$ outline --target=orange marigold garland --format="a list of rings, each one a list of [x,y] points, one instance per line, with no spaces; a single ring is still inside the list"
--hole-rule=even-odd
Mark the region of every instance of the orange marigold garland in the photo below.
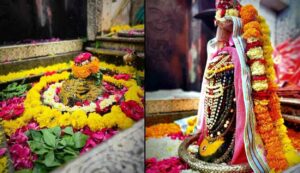
[[[253,28],[259,31],[261,31],[261,27],[259,23],[260,22],[255,21],[251,21],[251,22],[245,24],[243,28],[244,33],[245,32],[250,29],[254,29]]]
[[[91,57],[93,56],[89,53],[82,53],[74,59],[75,63],[72,67],[72,71],[75,77],[78,78],[82,78],[82,79],[86,78],[92,74],[98,73],[100,68],[99,61],[96,57]]]
[[[244,24],[248,23],[252,21],[255,21],[257,17],[258,13],[256,9],[251,5],[246,5],[242,7],[240,13],[240,15],[242,19],[243,24],[246,25]]]
[[[293,146],[297,149],[298,152],[300,152],[300,132],[296,132],[296,131],[292,129],[288,129],[288,132],[287,133],[289,137],[292,141]]]
[[[280,104],[279,99],[276,93],[277,86],[274,81],[275,77],[275,72],[273,67],[272,52],[272,48],[269,37],[270,31],[262,16],[258,16],[257,12],[252,5],[247,5],[242,8],[240,14],[243,22],[244,28],[243,27],[244,32],[243,37],[247,41],[247,45],[251,45],[246,51],[246,52],[252,49],[252,51],[262,46],[258,44],[253,47],[253,43],[250,41],[254,39],[262,41],[263,58],[265,59],[265,63],[264,63],[266,71],[259,77],[265,76],[268,81],[268,87],[261,91],[266,93],[265,97],[260,97],[255,91],[258,83],[262,81],[257,81],[258,77],[252,76],[253,81],[252,86],[254,90],[253,99],[254,97],[254,110],[257,122],[257,130],[261,137],[266,151],[266,157],[268,164],[270,168],[276,171],[281,171],[292,165],[298,161],[292,161],[291,157],[297,158],[289,139],[286,134],[286,128],[283,124],[283,120],[281,115]],[[269,100],[267,103],[265,99]],[[252,54],[247,54],[252,56]]]
[[[159,124],[153,125],[149,127],[146,127],[146,138],[152,137],[157,138],[163,137],[168,135],[171,134],[175,134],[181,132],[181,130],[179,126],[177,124],[173,123],[163,123]]]

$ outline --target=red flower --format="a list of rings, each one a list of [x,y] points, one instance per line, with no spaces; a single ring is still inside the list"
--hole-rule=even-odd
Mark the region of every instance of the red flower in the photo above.
[[[82,53],[77,56],[74,60],[76,64],[79,64],[87,60],[91,60],[90,59],[92,55],[91,53],[85,52],[86,53]]]
[[[188,169],[188,165],[182,161],[178,158],[176,157],[170,157],[172,158],[164,159],[159,161],[158,162],[156,158],[151,158],[146,160],[146,173],[162,173],[160,172],[167,173],[179,173],[182,171],[180,170]]]
[[[50,76],[56,73],[56,71],[47,71],[47,73],[46,71],[44,75],[46,76]]]
[[[97,145],[109,139],[115,135],[118,131],[114,129],[106,129],[106,128],[96,132],[91,131],[88,127],[87,127],[83,129],[82,133],[83,133],[89,136],[89,137],[84,147],[80,152],[81,154],[86,152],[93,148]]]
[[[131,77],[131,75],[127,74],[116,74],[118,75],[114,75],[113,77],[118,80],[121,79],[128,81]]]
[[[22,97],[16,97],[0,102],[0,117],[6,120],[9,120],[17,117],[21,115],[24,111],[24,104],[23,106],[24,98]]]
[[[144,108],[140,106],[137,102],[130,100],[131,101],[123,102],[122,102],[120,106],[121,106],[122,111],[129,117],[136,121],[137,121],[143,118],[144,116]]]

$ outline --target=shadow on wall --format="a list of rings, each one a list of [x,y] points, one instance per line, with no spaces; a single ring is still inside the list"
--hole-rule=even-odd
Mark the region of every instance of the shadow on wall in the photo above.
[[[69,39],[83,37],[86,35],[86,0],[13,0],[0,0],[0,45],[7,44],[14,44],[28,42],[33,39],[47,39],[55,37],[62,39]]]

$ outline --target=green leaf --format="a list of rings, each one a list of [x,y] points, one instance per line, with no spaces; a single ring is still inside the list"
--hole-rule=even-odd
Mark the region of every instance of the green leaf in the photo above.
[[[55,158],[54,152],[52,151],[51,151],[46,154],[48,155],[45,155],[45,159],[43,163],[48,167],[53,167],[61,165],[62,164],[58,162]]]
[[[47,128],[46,130],[42,130],[43,135],[43,139],[45,143],[49,146],[54,147],[56,146],[56,136],[51,133]]]
[[[61,134],[61,128],[58,126],[55,127],[50,129],[49,129],[55,136],[59,137]]]
[[[72,127],[67,127],[63,130],[65,134],[72,135],[74,134],[73,129]]]
[[[67,147],[63,149],[64,152],[72,155],[76,156],[80,153],[79,152],[74,150],[74,149],[70,147]]]
[[[74,134],[73,137],[75,144],[75,148],[81,148],[85,145],[86,141],[88,138],[88,136],[83,134],[79,132],[78,132]]]
[[[28,143],[30,147],[30,148],[32,151],[33,152],[39,155],[42,155],[48,152],[49,150],[49,148],[45,148],[44,145],[46,145],[38,141],[28,141]]]
[[[74,147],[75,143],[73,137],[71,136],[64,136],[62,140],[66,143],[66,146]]]
[[[43,144],[41,142],[35,141],[28,141],[28,143],[30,147],[30,149],[34,152],[35,152],[41,148],[42,148]]]
[[[14,173],[32,173],[32,170],[30,169],[21,169],[23,170],[19,170]]]
[[[33,130],[29,130],[31,136],[34,141],[42,141],[42,135],[40,131]]]
[[[65,155],[63,158],[64,161],[67,162],[76,158],[76,156],[74,155]]]
[[[58,143],[58,144],[57,148],[60,149],[61,149],[67,146],[67,144],[65,140],[60,140]]]
[[[47,173],[48,172],[46,166],[42,165],[44,164],[35,163],[35,165],[33,169],[33,173]]]

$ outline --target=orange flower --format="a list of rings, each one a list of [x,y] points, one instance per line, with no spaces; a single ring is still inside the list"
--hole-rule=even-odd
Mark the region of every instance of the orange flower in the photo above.
[[[263,113],[268,112],[268,107],[266,106],[259,105],[255,105],[254,107],[254,111],[256,114],[260,114]]]
[[[293,146],[300,152],[300,132],[297,132],[292,129],[288,129],[288,132],[287,133],[292,142]]]
[[[87,65],[79,66],[73,65],[72,68],[72,72],[76,78],[83,78],[83,79],[88,77],[91,73]]]
[[[257,29],[253,28],[249,28],[246,32],[245,31],[243,35],[242,35],[244,39],[247,39],[252,37],[257,38],[261,38],[261,34]]]
[[[256,9],[255,9],[253,5],[246,5],[242,7],[240,13],[240,15],[242,19],[242,21],[244,25],[252,21],[256,20],[256,19],[258,15],[258,13]]]
[[[146,128],[146,138],[153,137],[157,138],[167,136],[169,134],[175,134],[181,132],[181,130],[179,126],[177,124],[173,123],[164,123],[166,124],[161,123],[163,124],[159,124],[153,125],[151,126]]]
[[[75,77],[78,78],[83,78],[83,79],[88,77],[89,75],[93,73],[97,73],[98,72],[100,67],[99,62],[100,61],[96,58],[93,60],[88,64],[80,66],[76,66],[75,63],[72,67],[72,71]]]
[[[89,66],[89,70],[90,68],[91,73],[97,73],[98,72],[100,67],[99,62],[99,61],[97,58],[95,59],[89,64],[88,63]]]
[[[252,21],[244,25],[243,30],[245,33],[248,29],[252,29],[253,28],[261,32],[261,28],[260,24],[256,21]]]

